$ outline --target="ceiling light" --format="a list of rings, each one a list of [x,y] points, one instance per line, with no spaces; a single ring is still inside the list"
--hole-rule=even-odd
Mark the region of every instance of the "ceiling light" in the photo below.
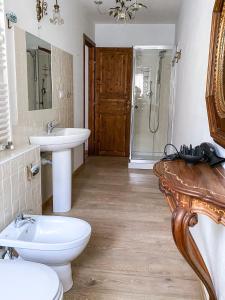
[[[109,15],[114,17],[117,21],[122,21],[126,22],[127,21],[135,18],[136,12],[140,10],[142,8],[147,8],[147,6],[146,6],[137,0],[115,0],[116,3],[114,4],[117,6],[109,8],[106,12],[103,12],[101,9],[102,4],[103,6],[103,1],[101,0],[96,0],[93,2],[97,5],[98,11],[102,14],[109,14]]]

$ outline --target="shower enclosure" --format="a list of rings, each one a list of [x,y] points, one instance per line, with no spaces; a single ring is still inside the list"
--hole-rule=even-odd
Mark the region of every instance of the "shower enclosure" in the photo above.
[[[164,146],[170,141],[171,135],[171,120],[172,108],[171,85],[171,81],[172,57],[173,49],[169,47],[163,47],[134,47],[133,92],[131,126],[131,131],[130,160],[129,167],[151,168],[155,162],[161,158],[163,154]]]

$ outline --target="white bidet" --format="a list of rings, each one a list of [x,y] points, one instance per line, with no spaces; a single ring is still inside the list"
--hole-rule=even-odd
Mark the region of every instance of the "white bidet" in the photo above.
[[[71,262],[80,255],[88,243],[91,235],[91,226],[86,221],[75,218],[54,216],[24,216],[35,221],[33,222],[25,222],[22,226],[18,227],[15,226],[15,222],[13,222],[0,233],[0,246],[12,247],[16,250],[21,258],[28,261],[42,263],[52,267],[57,273],[63,285],[64,293],[73,287],[71,264]]]

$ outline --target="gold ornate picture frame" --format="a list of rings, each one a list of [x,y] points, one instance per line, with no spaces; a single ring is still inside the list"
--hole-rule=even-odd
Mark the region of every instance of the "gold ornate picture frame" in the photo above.
[[[207,83],[206,98],[208,115],[210,131],[211,135],[216,142],[225,148],[225,0],[216,0],[215,2],[212,19],[211,39],[209,53],[208,79]]]

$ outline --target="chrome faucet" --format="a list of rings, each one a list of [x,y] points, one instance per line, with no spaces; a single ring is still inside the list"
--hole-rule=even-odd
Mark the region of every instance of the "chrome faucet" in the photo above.
[[[18,215],[15,220],[15,224],[14,222],[16,228],[19,228],[28,223],[32,223],[33,224],[37,221],[31,217],[24,217],[23,213],[22,213]]]
[[[15,252],[13,248],[11,247],[0,247],[0,249],[2,253],[0,257],[0,259],[7,259],[8,256],[8,259],[13,260],[11,259],[17,258],[19,258],[14,255]]]
[[[53,129],[58,125],[57,121],[53,120],[54,121],[49,121],[47,124],[47,133],[48,135],[52,133]]]

